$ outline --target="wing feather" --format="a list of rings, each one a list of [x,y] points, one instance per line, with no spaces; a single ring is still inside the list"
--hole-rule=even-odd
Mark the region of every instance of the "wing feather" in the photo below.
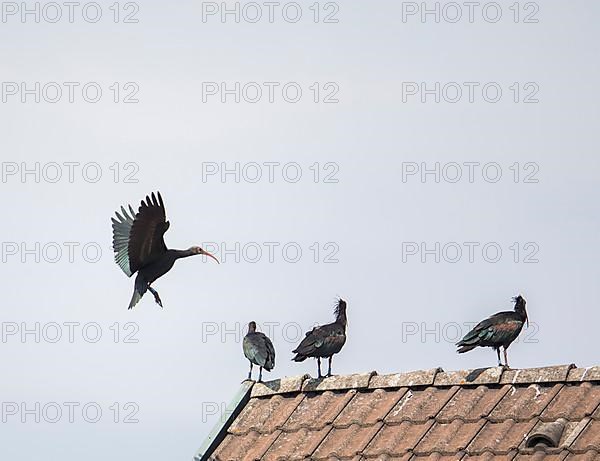
[[[122,206],[120,211],[115,212],[116,218],[112,218],[113,236],[113,249],[115,253],[115,261],[123,271],[129,277],[143,266],[157,258],[167,250],[163,237],[170,224],[166,220],[166,211],[159,191],[157,196],[153,193],[142,200],[137,214],[129,204],[129,212]]]
[[[254,363],[265,368],[268,371],[274,368],[275,362],[275,352],[274,347],[271,341],[267,336],[260,332],[253,332],[255,333],[250,333],[244,337],[243,346],[244,353],[247,358]]]

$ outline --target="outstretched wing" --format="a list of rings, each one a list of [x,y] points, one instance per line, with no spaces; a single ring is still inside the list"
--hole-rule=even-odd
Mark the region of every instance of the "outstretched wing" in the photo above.
[[[129,239],[131,228],[134,222],[135,213],[131,206],[129,206],[130,216],[127,212],[124,207],[121,207],[121,214],[117,211],[116,213],[117,219],[111,217],[113,232],[113,250],[115,253],[115,261],[127,276],[130,277],[133,273],[130,267],[129,259],[128,255]]]
[[[169,226],[166,217],[165,207],[160,193],[156,196],[153,192],[150,197],[146,196],[146,201],[142,200],[137,214],[134,217],[133,209],[129,206],[130,216],[122,206],[123,217],[117,211],[116,215],[118,219],[112,219],[113,225],[113,249],[115,253],[115,261],[129,277],[146,264],[154,260],[166,251],[166,247],[163,236]]]

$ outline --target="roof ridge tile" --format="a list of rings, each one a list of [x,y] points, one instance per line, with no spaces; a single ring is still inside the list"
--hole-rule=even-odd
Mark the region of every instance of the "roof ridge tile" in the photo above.
[[[600,381],[600,366],[595,366],[585,367],[579,368],[575,367],[571,369],[567,378],[567,382],[583,382]]]
[[[499,384],[504,371],[504,367],[489,367],[470,370],[462,370],[445,372],[441,372],[436,375],[433,385],[437,387],[445,386],[464,385],[474,385]]]
[[[373,376],[369,385],[370,389],[378,389],[408,387],[432,386],[436,376],[439,372],[443,372],[442,368],[438,367],[433,369],[411,371],[403,373],[398,373],[383,375],[379,375]]]
[[[319,379],[317,378],[310,378],[305,380],[302,385],[302,392],[336,391],[355,389],[364,389],[368,388],[371,377],[377,375],[377,371],[370,371],[372,372],[337,376],[333,376]]]
[[[500,382],[500,384],[532,384],[566,382],[570,370],[576,367],[573,363],[568,365],[562,365],[521,369],[508,369],[503,372]]]
[[[298,392],[302,391],[302,387],[305,380],[310,379],[310,375],[306,374],[300,376],[286,377],[266,382],[255,382],[252,388],[251,398],[258,397],[263,397],[281,394]]]
[[[380,375],[375,371],[319,378],[314,378],[307,374],[290,377],[285,377],[268,382],[254,383],[252,390],[251,397],[269,397],[273,395],[300,392],[318,392],[327,390],[370,389],[434,387],[469,386],[488,385],[493,386],[562,383],[574,384],[578,383],[600,381],[600,365],[583,368],[578,368],[573,364],[567,364],[533,368],[509,369],[502,367],[492,367],[449,371],[445,371],[440,367],[430,369]]]

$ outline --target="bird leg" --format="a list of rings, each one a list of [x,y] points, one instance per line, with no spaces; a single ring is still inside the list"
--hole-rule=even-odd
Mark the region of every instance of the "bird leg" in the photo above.
[[[250,370],[248,376],[248,380],[252,380],[251,379],[253,364],[254,363],[250,362]]]
[[[318,369],[318,379],[320,379],[322,378],[321,371],[321,362],[320,357],[317,357]]]
[[[504,347],[504,352],[505,366],[506,368],[510,368],[508,363],[507,356],[507,349],[508,348]]]
[[[501,363],[500,353],[500,349],[499,347],[497,348],[496,349],[498,360],[498,366],[503,366],[502,361]]]
[[[332,356],[329,357],[328,372],[327,377],[330,377],[332,375],[331,372]]]
[[[260,367],[259,372],[259,377],[258,382],[262,382],[262,367]]]
[[[161,308],[163,307],[162,302],[159,296],[158,292],[149,285],[148,286],[148,290],[154,295],[155,301]]]

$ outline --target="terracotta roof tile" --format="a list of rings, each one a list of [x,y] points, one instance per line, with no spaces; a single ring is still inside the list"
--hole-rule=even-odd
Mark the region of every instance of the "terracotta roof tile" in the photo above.
[[[310,456],[317,448],[331,429],[329,426],[325,426],[320,430],[311,430],[302,428],[294,432],[281,432],[279,435],[261,459],[265,461],[277,461],[282,459],[293,460],[302,460]]]
[[[414,459],[412,453],[404,453],[406,454],[396,456],[387,454],[385,454],[374,456],[367,456],[363,455],[360,461],[408,461]]]
[[[450,455],[445,455],[438,453],[432,453],[428,455],[416,455],[411,458],[412,461],[453,461],[460,460],[462,456],[461,453]]]
[[[351,458],[343,458],[343,459],[336,456],[330,456],[332,457],[323,458],[318,461],[361,461],[361,457],[360,456],[356,456]],[[315,458],[310,458],[313,459]]]
[[[367,457],[372,456],[376,456],[385,454],[397,456],[404,455],[407,451],[412,451],[433,424],[433,419],[423,424],[417,424],[405,421],[399,424],[389,425],[384,425],[364,451],[364,453]]]
[[[595,450],[600,452],[600,421],[596,420],[590,420],[586,426],[577,438],[571,447],[574,452],[579,452],[579,453],[590,450]]]
[[[507,419],[524,420],[528,420],[540,415],[546,407],[559,391],[563,385],[558,383],[553,386],[544,386],[537,384],[531,384],[526,386],[513,386],[491,413],[488,418],[493,421],[502,421]]]
[[[591,418],[585,418],[578,422],[567,423],[563,434],[561,438],[560,447],[572,447],[575,441],[579,436],[586,428]]]
[[[594,450],[591,450],[584,453],[578,454],[569,454],[565,459],[565,461],[599,461],[600,459],[600,453]]]
[[[406,393],[408,389],[402,389],[399,391],[392,391],[381,389],[377,389],[370,392],[362,392],[355,395],[354,397],[342,411],[333,423],[334,427],[346,427],[352,424],[372,425],[383,420],[390,411]]]
[[[459,389],[458,387],[448,388],[441,388],[429,387],[421,391],[408,390],[393,408],[385,419],[386,423],[395,423],[403,421],[409,421],[421,423],[434,418]]]
[[[265,434],[261,434],[255,431],[252,431],[243,436],[238,436],[230,434],[226,436],[222,443],[220,444],[212,455],[210,460],[219,461],[251,461],[260,460],[264,454],[278,436],[280,431]]]
[[[506,454],[511,450],[522,445],[527,436],[536,424],[537,420],[532,420],[520,422],[510,419],[497,423],[488,422],[474,439],[468,447],[468,451],[472,453],[480,453],[486,451],[492,451],[495,453],[501,453]]]
[[[515,449],[513,451],[507,454],[495,454],[491,452],[487,452],[476,455],[470,454],[465,455],[460,461],[513,461],[517,453]]]
[[[317,380],[302,376],[253,385],[249,399],[240,400],[234,415],[207,446],[218,446],[212,454],[198,453],[195,459],[205,461],[309,461],[451,461],[542,461],[600,461],[600,367],[578,368],[565,365],[533,369],[509,370],[497,367],[451,372],[436,369],[380,376],[373,372],[346,376],[338,376]],[[541,434],[551,434],[547,442]],[[536,447],[527,448],[527,441]],[[556,443],[557,447],[542,446]]]
[[[563,461],[568,454],[568,452],[556,453],[551,453],[544,451],[540,450],[538,451],[534,451],[530,453],[521,453],[517,455],[514,459],[514,461]]]
[[[316,451],[313,456],[314,459],[319,459],[334,456],[334,455],[343,458],[350,458],[360,454],[372,439],[382,426],[382,422],[374,425],[364,427],[357,424],[354,424],[346,428],[335,428],[330,431]]]
[[[301,428],[320,429],[325,426],[332,424],[335,419],[341,411],[345,408],[347,404],[356,394],[356,390],[351,390],[344,392],[336,392],[328,391],[321,393],[310,393],[304,394],[304,398],[290,416],[282,428],[286,432],[296,431]]]
[[[473,423],[466,423],[458,419],[448,423],[436,423],[427,433],[418,445],[414,449],[415,453],[426,453],[437,452],[445,454],[455,453],[466,448],[484,425],[485,421],[481,420]]]
[[[295,409],[304,398],[304,394],[298,394],[291,396],[286,396],[276,395],[269,399],[263,398],[257,398],[251,399],[230,427],[229,432],[236,435],[241,435],[251,430],[266,433],[271,432],[282,427]]]
[[[443,408],[436,418],[439,422],[448,422],[454,419],[459,418],[467,422],[474,422],[489,415],[490,413],[510,390],[512,386],[506,385],[499,388],[490,388],[486,386],[480,386],[473,388],[463,387],[457,392]]]
[[[600,386],[593,385],[589,382],[585,382],[579,385],[565,385],[542,413],[540,418],[545,421],[554,421],[561,417],[571,421],[578,421],[593,414],[596,409],[600,406]]]

